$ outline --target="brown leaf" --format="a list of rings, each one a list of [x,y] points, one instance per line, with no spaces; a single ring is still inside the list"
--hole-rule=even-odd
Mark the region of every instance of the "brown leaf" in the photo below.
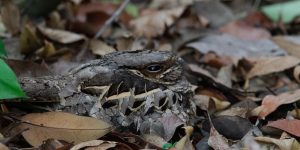
[[[94,140],[93,140],[92,141],[88,141],[80,143],[72,147],[71,150],[87,149],[95,149],[106,150],[111,148],[115,148],[117,144],[117,142],[111,141]]]
[[[44,46],[36,51],[35,53],[39,56],[43,58],[47,58],[55,54],[56,52],[56,50],[54,46],[50,41],[49,43],[46,39],[44,42]]]
[[[284,104],[288,104],[293,103],[299,100],[300,98],[300,90],[297,90],[295,91],[283,93],[277,96],[269,95],[268,95],[263,98],[261,106],[258,107],[253,110],[252,113],[253,115],[257,115],[261,118],[264,118],[274,111],[280,106]]]
[[[252,77],[266,75],[272,73],[279,72],[288,69],[297,65],[300,61],[300,59],[297,58],[292,56],[283,56],[279,57],[273,57],[263,58],[257,61],[256,62],[256,63],[246,76],[247,79],[254,78]]]
[[[29,24],[27,24],[23,29],[20,36],[20,47],[21,53],[27,54],[37,50],[37,49],[41,47],[41,45],[42,45],[40,40],[36,35],[36,29]]]
[[[13,0],[1,0],[1,9],[0,7],[1,12],[0,12],[2,19],[2,21],[8,31],[13,35],[14,35],[19,32],[20,28],[20,13],[18,8],[14,2]]]
[[[25,60],[16,60],[6,59],[5,61],[12,69],[18,77],[34,77],[43,76],[52,75],[50,71],[49,70],[47,65],[42,63],[43,64],[38,64],[31,61]]]
[[[267,126],[277,128],[289,133],[295,136],[300,137],[300,127],[299,129],[300,124],[300,120],[296,119],[281,119],[279,120],[273,121],[268,123]]]
[[[89,117],[84,117],[62,112],[48,112],[46,113],[36,113],[28,114],[22,117],[21,120],[28,123],[22,123],[20,126],[21,129],[30,129],[22,133],[22,134],[26,141],[33,146],[37,147],[42,144],[46,140],[51,138],[55,139],[64,140],[69,142],[73,142],[76,144],[84,141],[93,140],[98,138],[111,131],[111,126],[107,123],[97,119]]]
[[[94,54],[102,56],[109,53],[117,51],[113,48],[114,47],[108,45],[103,41],[95,39],[91,39],[89,42],[89,49],[91,49],[93,53]]]
[[[175,19],[179,17],[183,12],[185,8],[183,7],[180,7],[176,8],[165,10],[158,11],[151,14],[144,15],[130,22],[130,26],[134,29],[134,33],[138,36],[144,36],[149,38],[158,36],[163,34],[167,26],[168,27],[170,26],[174,23]]]
[[[267,39],[271,37],[271,35],[266,29],[260,28],[256,28],[245,23],[246,22],[240,21],[233,21],[222,27],[220,29],[221,32],[230,34],[240,38],[248,40],[252,40]]]
[[[40,147],[41,147],[45,150],[49,150],[53,149],[58,150],[68,150],[74,145],[71,143],[69,143],[65,141],[61,140],[51,139],[49,139],[45,141],[44,142]]]
[[[75,33],[63,30],[57,29],[53,29],[41,26],[38,26],[38,30],[45,36],[54,41],[64,44],[68,44],[80,41],[85,39],[86,38],[82,35]]]
[[[283,49],[289,54],[298,58],[300,58],[300,44],[298,44],[294,42],[287,40],[286,37],[282,36],[276,36],[272,38],[272,39],[277,45]]]
[[[0,150],[9,150],[9,148],[3,144],[1,142],[0,144]]]
[[[293,71],[293,75],[295,79],[299,84],[300,82],[300,66],[296,66]]]
[[[77,20],[81,22],[87,23],[93,26],[94,27],[98,28],[103,25],[106,20],[114,13],[119,6],[118,4],[108,3],[103,3],[96,1],[92,1],[92,2],[80,4],[77,9],[76,16]],[[129,15],[124,11],[119,17],[120,21],[127,24],[130,19],[131,19]]]
[[[296,139],[292,138],[284,139],[278,139],[267,137],[255,137],[255,140],[258,141],[263,142],[270,143],[274,144],[279,147],[280,150],[296,150],[300,148],[300,146]]]
[[[195,149],[192,144],[190,137],[192,135],[193,131],[194,130],[192,126],[187,126],[183,127],[185,130],[185,136],[183,137],[176,143],[175,148],[178,150],[193,150]]]
[[[134,38],[131,36],[127,36],[129,37],[121,37],[116,40],[117,50],[121,51],[124,50],[132,50],[133,42],[134,42]]]

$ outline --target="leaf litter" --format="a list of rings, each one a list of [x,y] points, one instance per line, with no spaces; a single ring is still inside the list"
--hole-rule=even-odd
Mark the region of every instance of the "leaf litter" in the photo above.
[[[27,148],[29,144],[36,148],[43,149],[47,147],[55,147],[59,149],[164,149],[195,149],[199,148],[228,149],[283,149],[288,150],[299,149],[299,132],[297,127],[299,123],[299,56],[299,23],[298,12],[293,9],[299,2],[258,2],[254,4],[245,1],[192,1],[188,0],[172,1],[131,1],[118,16],[117,12],[124,1],[73,1],[75,0],[43,2],[4,0],[1,3],[0,24],[0,35],[7,52],[1,50],[0,54],[8,54],[0,57],[1,62],[9,65],[18,77],[38,77],[48,75],[57,75],[65,73],[71,68],[89,60],[100,58],[112,52],[128,50],[148,49],[170,51],[181,56],[188,67],[186,77],[192,85],[194,92],[192,97],[197,113],[189,123],[184,123],[177,115],[161,116],[158,124],[154,124],[152,128],[140,127],[141,131],[135,129],[114,127],[100,120],[94,118],[59,112],[47,112],[56,104],[34,102],[30,99],[8,101],[2,100],[0,106],[0,132],[4,137],[0,139],[0,145],[1,149],[18,148]],[[104,27],[104,32],[98,37],[93,37]],[[278,8],[279,4],[288,8],[283,11]],[[265,127],[279,129],[266,132]],[[2,72],[13,76],[1,67],[0,76]],[[5,91],[9,91],[6,86]]]

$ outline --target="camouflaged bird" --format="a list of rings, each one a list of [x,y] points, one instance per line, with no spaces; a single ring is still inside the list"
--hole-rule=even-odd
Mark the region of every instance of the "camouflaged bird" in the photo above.
[[[22,78],[20,81],[22,87],[29,97],[39,100],[59,100],[60,104],[57,109],[82,115],[87,115],[102,119],[120,126],[128,126],[134,123],[138,127],[147,122],[152,121],[154,122],[166,114],[173,114],[177,116],[184,122],[188,122],[190,117],[195,111],[195,107],[191,100],[192,92],[190,83],[186,79],[183,74],[183,60],[170,52],[163,51],[139,50],[137,51],[128,51],[116,52],[103,56],[103,58],[89,62],[71,70],[67,75],[59,76],[50,76],[34,78]]]

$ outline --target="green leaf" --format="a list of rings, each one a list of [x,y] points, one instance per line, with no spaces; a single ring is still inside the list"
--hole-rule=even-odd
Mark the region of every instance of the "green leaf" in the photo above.
[[[6,52],[3,41],[0,39],[0,57],[5,57],[7,55]]]
[[[128,4],[125,9],[126,12],[130,15],[134,17],[137,17],[139,14],[139,10],[137,6],[131,3],[128,3]]]
[[[167,150],[171,148],[172,147],[174,146],[170,143],[166,143],[164,144],[163,144],[162,148],[163,150]]]
[[[262,7],[262,12],[273,21],[276,22],[281,21],[284,23],[289,23],[295,19],[296,17],[300,16],[300,1],[288,1],[290,2],[279,3],[266,6]]]
[[[25,94],[20,87],[20,86],[16,77],[14,73],[10,68],[5,62],[3,59],[0,59],[0,73],[1,71],[0,80],[0,100],[3,99],[21,98],[25,98],[26,96]]]

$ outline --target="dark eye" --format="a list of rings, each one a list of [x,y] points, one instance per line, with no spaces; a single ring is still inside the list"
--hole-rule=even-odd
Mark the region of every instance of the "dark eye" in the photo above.
[[[162,67],[163,66],[156,64],[152,64],[154,65],[150,65],[146,68],[147,70],[147,71],[155,73],[156,72],[157,72],[161,71]]]

